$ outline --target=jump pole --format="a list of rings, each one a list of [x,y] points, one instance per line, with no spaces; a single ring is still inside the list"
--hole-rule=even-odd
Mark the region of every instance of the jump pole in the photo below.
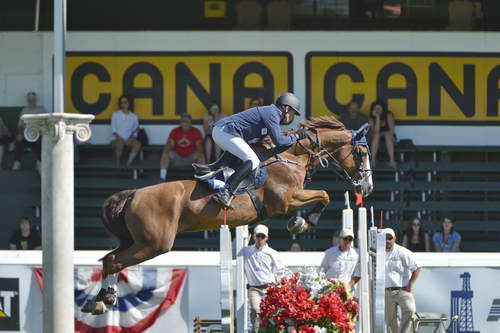
[[[371,316],[370,293],[370,289],[369,262],[368,242],[367,231],[367,215],[366,208],[360,207],[358,210],[358,235],[360,254],[360,266],[361,270],[360,289],[360,311],[361,333],[371,333]]]
[[[221,289],[220,294],[221,316],[221,331],[224,333],[234,333],[234,308],[233,287],[231,274],[232,268],[232,254],[231,233],[229,227],[223,224],[220,228],[220,271],[221,283],[220,287]]]
[[[247,290],[246,288],[247,282],[244,270],[244,259],[242,251],[243,248],[248,245],[249,238],[248,225],[236,227],[236,317],[237,333],[247,333],[248,329],[248,319],[247,296]]]

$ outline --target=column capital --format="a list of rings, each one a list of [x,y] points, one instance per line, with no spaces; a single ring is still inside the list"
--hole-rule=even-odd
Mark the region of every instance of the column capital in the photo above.
[[[45,114],[28,114],[22,116],[22,120],[26,123],[26,127],[24,131],[24,135],[28,141],[33,142],[37,141],[40,137],[42,135],[50,136],[55,142],[62,140],[66,134],[71,135],[75,134],[78,141],[84,142],[90,139],[91,131],[89,124],[95,118],[94,115],[67,113],[47,113]]]

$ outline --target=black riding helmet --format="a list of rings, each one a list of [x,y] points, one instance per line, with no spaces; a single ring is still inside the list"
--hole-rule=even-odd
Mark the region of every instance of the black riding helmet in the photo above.
[[[293,93],[287,92],[286,93],[282,93],[277,99],[275,103],[278,107],[283,106],[281,105],[286,105],[292,108],[296,115],[300,116],[300,107],[301,109],[300,101]]]

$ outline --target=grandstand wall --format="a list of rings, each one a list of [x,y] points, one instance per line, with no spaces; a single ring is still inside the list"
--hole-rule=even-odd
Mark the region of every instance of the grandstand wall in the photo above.
[[[242,53],[269,52],[288,52],[291,56],[291,82],[289,86],[305,103],[308,99],[307,92],[314,83],[307,80],[306,62],[309,52],[326,52],[399,53],[417,52],[423,55],[427,52],[438,53],[451,53],[462,56],[467,52],[467,57],[460,60],[462,65],[477,64],[473,79],[476,106],[482,107],[485,103],[482,99],[487,93],[484,84],[486,74],[481,72],[482,58],[486,56],[495,63],[500,47],[500,36],[495,33],[481,32],[318,32],[235,32],[225,31],[203,32],[68,32],[67,52],[146,52],[182,52],[187,58],[191,52],[238,52]],[[0,39],[2,50],[0,58],[0,107],[22,106],[25,92],[32,90],[40,92],[40,101],[48,111],[52,109],[52,33],[16,32],[1,32]],[[498,105],[495,112],[488,114],[484,109],[476,110],[475,115],[466,114],[471,110],[458,110],[454,102],[443,93],[442,105],[450,109],[439,116],[426,116],[406,117],[399,109],[403,104],[395,98],[388,103],[399,121],[397,128],[398,138],[410,138],[418,145],[495,145],[500,140]],[[152,121],[145,125],[152,144],[163,144],[168,132],[164,121],[158,121],[162,126],[157,125]],[[108,124],[93,125],[94,134],[91,143],[108,143],[110,132]],[[453,60],[442,66],[458,89],[463,86],[464,74],[453,67]],[[195,96],[188,94],[192,100],[188,111],[198,114],[202,105]],[[340,79],[337,84],[347,84],[338,88],[345,91],[364,89]],[[330,114],[319,106],[310,114]],[[401,80],[397,78],[389,83],[396,86],[401,85]],[[224,111],[231,113],[232,108],[222,105]],[[367,100],[362,107],[364,112],[371,101]],[[112,97],[113,102],[119,96],[117,91]],[[146,109],[150,101],[141,101]],[[175,105],[168,111],[173,117]],[[496,95],[498,89],[497,85],[491,92]],[[418,96],[424,94],[419,87]],[[318,97],[309,99],[318,102]],[[228,90],[223,88],[223,95]],[[205,78],[199,78],[203,83]]]

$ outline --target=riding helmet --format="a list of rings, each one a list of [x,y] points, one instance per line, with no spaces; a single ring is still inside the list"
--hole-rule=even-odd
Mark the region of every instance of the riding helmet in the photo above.
[[[300,107],[301,109],[300,101],[293,93],[287,92],[286,93],[282,93],[278,98],[275,103],[278,107],[284,105],[286,105],[290,107],[294,110],[295,114],[300,116]]]

